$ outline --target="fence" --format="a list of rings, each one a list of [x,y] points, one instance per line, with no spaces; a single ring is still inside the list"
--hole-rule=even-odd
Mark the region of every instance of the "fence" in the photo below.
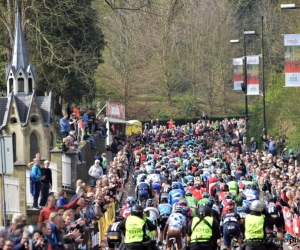
[[[33,197],[30,192],[30,172],[31,172],[30,170],[26,170],[26,204],[28,208],[31,208],[33,205]]]
[[[71,158],[67,156],[63,155],[62,158],[62,187],[66,189],[71,189]]]
[[[4,176],[4,188],[5,192],[6,210],[7,214],[12,214],[18,212],[20,212],[19,191],[19,179],[17,178],[6,176]]]

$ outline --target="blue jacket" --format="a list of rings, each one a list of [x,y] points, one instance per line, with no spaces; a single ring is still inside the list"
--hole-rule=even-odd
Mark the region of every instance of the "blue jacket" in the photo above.
[[[56,205],[59,206],[64,206],[68,204],[67,199],[66,201],[66,197],[65,199],[62,195],[57,201]]]
[[[36,164],[34,164],[31,171],[33,178],[35,182],[39,182],[41,181],[40,178],[41,174],[40,167]]]
[[[62,132],[67,131],[69,131],[70,126],[69,121],[64,119],[65,118],[61,118],[60,121],[61,130]]]

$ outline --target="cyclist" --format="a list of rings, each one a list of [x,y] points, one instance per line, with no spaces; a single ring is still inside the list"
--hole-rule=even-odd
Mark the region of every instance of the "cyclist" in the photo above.
[[[234,236],[239,242],[240,238],[240,234],[243,223],[238,213],[235,212],[235,203],[233,202],[228,202],[226,207],[225,209],[225,213],[222,215],[220,227],[221,227],[221,231],[223,231],[223,236],[224,244],[227,250],[230,250],[231,244],[231,242]]]
[[[169,217],[166,223],[163,233],[163,237],[166,241],[167,245],[167,250],[171,250],[171,247],[173,243],[173,239],[172,241],[171,238],[175,238],[178,250],[182,250],[182,240],[185,236],[186,230],[186,217],[181,214],[182,212],[182,207],[178,206],[175,206],[173,212]]]
[[[197,210],[197,206],[198,200],[194,197],[193,196],[191,191],[189,189],[185,194],[187,202],[192,211],[192,212],[191,216],[194,217],[196,216]]]
[[[152,198],[152,191],[148,183],[145,182],[146,178],[145,176],[142,176],[140,180],[140,183],[136,186],[135,193],[138,201],[142,204],[144,201],[145,203],[147,199]]]
[[[187,200],[183,197],[180,197],[179,201],[175,203],[174,202],[173,208],[173,212],[175,207],[180,206],[182,209],[182,213],[187,219],[191,216],[192,212],[192,211],[188,205],[188,204]]]
[[[233,178],[230,174],[227,179],[228,180],[227,184],[229,188],[229,191],[234,197],[238,195],[239,193],[239,187],[238,183],[234,180],[233,179]]]
[[[210,196],[208,192],[204,192],[202,195],[202,199],[198,202],[198,206],[203,205],[205,205],[208,200],[209,196]]]
[[[155,205],[155,201],[152,199],[148,199],[146,202],[146,209],[145,207],[144,211],[149,211],[150,215],[148,216],[151,217],[156,223],[159,217],[159,211],[156,207]]]
[[[166,223],[170,215],[172,210],[172,206],[168,203],[168,197],[164,196],[162,198],[161,196],[161,201],[158,207],[158,209],[160,216],[158,222],[159,227],[161,232],[164,230]],[[163,235],[164,234],[160,233],[159,238],[160,241],[164,240],[163,239]]]
[[[172,189],[169,193],[168,198],[170,204],[172,205],[179,201],[180,197],[184,196],[184,192],[183,190],[179,188],[177,184],[173,184],[175,185],[172,185]]]
[[[210,199],[206,202],[205,206],[209,206],[208,207],[212,208],[212,216],[218,223],[219,225],[220,223],[220,215],[214,208],[213,210],[214,202]]]
[[[120,221],[121,223],[124,219],[125,218],[121,216],[117,216],[116,218],[115,216],[115,221],[111,224],[109,226],[107,232],[107,241],[109,249],[114,249],[114,248],[119,246],[122,240],[121,233],[121,231],[119,227]]]
[[[134,197],[131,196],[127,197],[126,202],[126,203],[122,208],[120,212],[120,215],[127,218],[131,213],[131,207],[134,205],[136,205],[136,199],[135,201]]]

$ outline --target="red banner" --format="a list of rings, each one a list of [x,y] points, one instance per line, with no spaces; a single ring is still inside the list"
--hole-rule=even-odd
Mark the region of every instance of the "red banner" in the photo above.
[[[300,220],[297,215],[293,214],[289,212],[289,208],[285,207],[282,207],[284,220],[285,222],[285,230],[293,237],[298,237],[299,232]]]
[[[111,117],[115,118],[124,119],[125,121],[125,107],[124,105],[112,103],[106,102],[106,115],[107,117]]]

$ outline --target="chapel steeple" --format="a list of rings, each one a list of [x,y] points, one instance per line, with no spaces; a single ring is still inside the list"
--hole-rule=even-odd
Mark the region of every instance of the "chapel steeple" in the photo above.
[[[20,14],[18,6],[17,9],[15,27],[15,32],[13,48],[12,60],[10,65],[6,69],[7,91],[8,95],[12,93],[16,94],[20,93],[25,94],[32,94],[34,90],[35,83],[34,78],[34,68],[29,64],[29,60],[27,52],[26,45],[22,28],[22,24]]]

